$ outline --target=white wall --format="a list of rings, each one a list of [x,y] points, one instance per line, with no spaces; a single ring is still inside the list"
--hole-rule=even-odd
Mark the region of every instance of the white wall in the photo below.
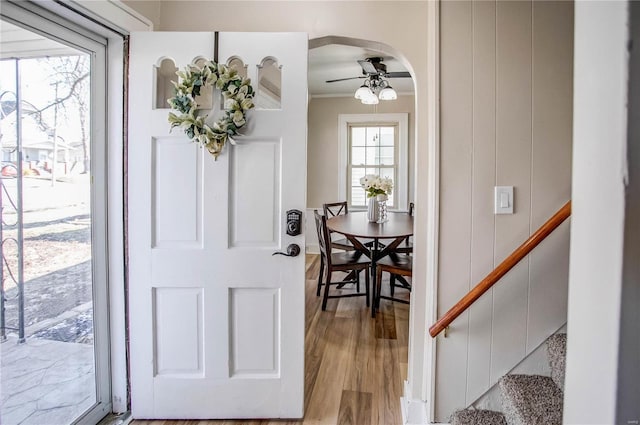
[[[518,2],[441,2],[441,112],[440,237],[438,295],[438,314],[439,318],[542,224],[571,198],[572,58],[573,4],[569,2],[526,1]],[[566,222],[451,325],[448,338],[437,338],[436,419],[446,421],[454,409],[467,407],[566,321],[569,244],[569,226]],[[493,189],[495,185],[515,186],[515,207],[513,215],[493,215]]]
[[[137,0],[133,1],[124,1],[124,3],[151,21],[155,30],[158,30],[160,25],[161,0]]]
[[[575,8],[574,150],[573,159],[573,211],[570,262],[567,363],[564,408],[564,424],[614,424],[615,419],[622,267],[626,154],[627,40],[627,2],[615,2],[577,2]]]

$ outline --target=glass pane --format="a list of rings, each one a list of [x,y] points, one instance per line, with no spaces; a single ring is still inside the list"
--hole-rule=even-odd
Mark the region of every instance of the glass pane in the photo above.
[[[366,128],[362,127],[351,127],[351,145],[354,146],[365,146],[366,134]]]
[[[366,196],[365,192],[362,188],[362,187],[358,185],[351,188],[351,201],[353,206],[365,206],[366,204]]]
[[[378,156],[379,148],[377,147],[367,147],[366,150],[366,164],[369,165],[379,165]]]
[[[363,168],[354,168],[353,167],[352,172],[351,186],[356,186],[360,187],[360,180],[365,174],[365,169]]]
[[[245,65],[241,59],[236,57],[234,57],[229,60],[227,64],[229,68],[235,69],[239,75],[240,75],[244,78],[247,78],[247,65]]]
[[[365,149],[369,149],[368,148],[360,147],[352,147],[351,156],[351,164],[356,165],[365,165]]]
[[[375,146],[379,145],[379,128],[377,127],[367,127],[366,130],[366,142],[367,146]]]
[[[380,130],[380,144],[384,146],[393,146],[395,143],[395,127],[381,127]]]
[[[373,168],[369,167],[365,169],[365,174],[370,174],[379,175],[379,168]]]
[[[394,165],[394,147],[380,147],[379,150],[379,155],[378,157],[379,161],[378,163],[382,165]]]
[[[257,108],[264,109],[280,109],[281,105],[281,68],[275,60],[268,58],[262,62],[262,65],[258,66],[258,81],[257,94],[254,100]]]
[[[391,178],[394,182],[395,183],[395,175],[394,177],[395,172],[394,168],[382,168],[380,169],[380,173],[379,175],[384,178]]]
[[[195,97],[195,101],[198,106],[197,109],[200,110],[208,110],[213,108],[214,87],[209,85],[210,86],[202,86],[200,90],[200,94]],[[202,68],[206,62],[206,59],[200,58],[195,63],[198,67]]]
[[[12,32],[12,40],[29,40],[30,52],[24,51],[30,58],[1,60],[0,90],[2,94],[1,125],[3,159],[1,181],[2,189],[2,290],[6,301],[1,332],[8,339],[1,344],[1,390],[0,423],[71,423],[96,403],[96,387],[94,345],[92,259],[91,168],[90,110],[91,59],[89,55],[4,22],[0,21],[3,35]],[[21,76],[21,98],[17,99],[16,78],[8,78],[16,68]],[[49,57],[33,57],[33,51],[55,51],[56,55]],[[22,152],[23,162],[18,162],[17,146]],[[24,53],[16,49],[11,56],[20,57]],[[21,138],[17,130],[18,119],[22,127]],[[17,230],[24,228],[22,239]],[[40,44],[47,49],[34,48]],[[18,104],[22,111],[18,117]]]
[[[178,78],[176,74],[178,70],[172,59],[165,58],[161,62],[160,66],[156,68],[156,97],[155,95],[156,102],[155,107],[158,109],[169,109],[168,99],[174,96],[174,88],[172,81],[177,82]]]

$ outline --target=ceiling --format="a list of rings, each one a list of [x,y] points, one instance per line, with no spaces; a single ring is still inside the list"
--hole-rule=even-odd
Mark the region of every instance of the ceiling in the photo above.
[[[352,77],[363,76],[362,69],[357,60],[372,57],[383,57],[388,72],[397,72],[408,71],[398,60],[375,50],[352,46],[330,44],[309,50],[309,63],[308,74],[309,92],[311,96],[352,96],[358,87],[362,85],[363,79],[356,79],[331,83],[326,83],[327,80]],[[394,78],[389,81],[398,94],[414,94],[413,78]]]
[[[308,74],[309,92],[311,96],[352,96],[357,88],[362,84],[363,79],[355,79],[327,84],[325,80],[363,76],[361,67],[356,60],[382,56],[389,72],[398,72],[407,71],[398,60],[379,51],[358,47],[334,44],[330,44],[309,50],[309,65]],[[22,58],[77,54],[76,50],[27,30],[26,30],[0,19],[0,59],[17,57]],[[412,78],[394,78],[389,81],[398,94],[413,94],[414,90]]]
[[[78,54],[77,50],[35,33],[14,25],[3,20],[0,20],[0,59],[15,58],[29,58]]]

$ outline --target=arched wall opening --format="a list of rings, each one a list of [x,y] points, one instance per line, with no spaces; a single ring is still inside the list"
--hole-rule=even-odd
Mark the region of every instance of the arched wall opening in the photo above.
[[[309,53],[312,54],[313,49],[333,45],[357,47],[378,52],[380,56],[396,58],[410,74],[413,88],[411,96],[398,96],[411,104],[404,109],[405,113],[410,107],[410,147],[409,166],[410,180],[409,200],[414,203],[421,196],[417,192],[422,183],[418,181],[418,166],[426,166],[427,162],[424,153],[428,150],[422,146],[422,156],[418,156],[420,138],[418,116],[420,102],[416,76],[413,65],[400,50],[384,43],[356,38],[331,35],[309,39]],[[307,217],[313,217],[313,210],[322,208],[321,202],[332,202],[344,200],[337,198],[339,181],[331,179],[338,173],[331,171],[327,173],[327,167],[315,163],[320,159],[323,163],[328,162],[327,155],[338,156],[337,145],[328,145],[316,146],[318,129],[314,127],[313,115],[318,108],[314,103],[328,100],[323,98],[316,98],[312,95],[309,102],[308,155],[307,175],[308,179]],[[400,362],[408,362],[408,377],[415,380],[415,387],[423,389],[427,383],[423,375],[425,358],[424,349],[424,337],[426,333],[425,312],[427,308],[427,299],[424,295],[426,285],[422,284],[420,288],[412,293],[409,318],[409,345],[407,358],[400,358]],[[316,187],[314,167],[323,168],[325,190],[320,190]],[[309,246],[309,240],[314,236],[313,219],[307,219],[307,241],[310,252],[316,252],[313,246]],[[412,398],[409,383],[405,381],[404,398]],[[426,417],[426,410],[422,405],[414,416]],[[360,107],[359,102],[351,96],[343,101]],[[332,128],[320,130],[333,132],[334,138],[338,137],[335,127],[336,119]],[[426,201],[420,201],[423,213],[427,211]],[[417,398],[421,401],[425,400],[426,389]],[[366,112],[375,112],[374,108],[369,106]],[[412,342],[419,347],[414,351],[411,346]],[[337,111],[337,113],[350,113],[347,111]],[[424,143],[425,135],[421,135]],[[416,359],[419,363],[416,368]],[[322,140],[327,140],[329,135]]]

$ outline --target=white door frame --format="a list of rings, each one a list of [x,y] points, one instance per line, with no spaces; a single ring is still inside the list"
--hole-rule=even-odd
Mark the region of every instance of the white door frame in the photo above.
[[[126,152],[126,145],[123,137],[125,112],[123,108],[125,94],[122,89],[124,85],[124,36],[133,31],[151,31],[154,27],[149,20],[119,1],[90,1],[72,0],[64,1],[65,5],[48,0],[39,1],[38,5],[70,20],[77,22],[108,39],[107,54],[107,161],[107,201],[108,274],[111,380],[112,412],[121,413],[128,411],[128,376],[125,309],[126,292],[125,281],[125,247],[124,180],[125,176],[124,159]],[[90,17],[92,21],[80,17],[79,15]]]
[[[435,416],[434,404],[435,396],[436,342],[428,333],[428,328],[437,318],[437,298],[439,231],[439,150],[440,142],[439,121],[440,101],[439,64],[440,60],[439,37],[440,6],[437,0],[427,3],[427,74],[426,83],[416,84],[416,113],[418,117],[418,98],[427,98],[426,123],[416,118],[415,163],[427,165],[422,167],[415,166],[415,201],[416,205],[414,227],[414,235],[423,235],[427,237],[414,237],[414,264],[413,281],[424,284],[413,284],[409,323],[408,372],[401,403],[404,424],[433,423]],[[426,134],[426,143],[420,143],[420,136]]]
[[[107,72],[110,56],[106,43],[104,29],[96,32],[93,25],[66,10],[58,14],[60,6],[48,1],[35,3],[27,2],[7,1],[3,7],[3,19],[18,22],[29,30],[38,33],[42,32],[47,38],[55,39],[60,36],[60,42],[73,44],[80,50],[85,51],[92,55],[91,74],[91,105],[90,109],[91,123],[91,158],[98,160],[92,163],[91,207],[92,225],[92,280],[95,343],[94,350],[96,393],[96,406],[77,419],[75,423],[95,423],[114,410],[112,385],[113,381],[111,365],[112,348],[110,336],[111,318],[111,303],[95,301],[107,299],[110,295],[109,276],[112,265],[111,261],[122,262],[123,256],[117,253],[112,258],[110,225],[109,194],[103,195],[109,188],[108,178],[111,174],[107,167],[110,162],[108,150],[108,136],[110,128],[107,89]],[[59,16],[66,18],[62,21]]]

